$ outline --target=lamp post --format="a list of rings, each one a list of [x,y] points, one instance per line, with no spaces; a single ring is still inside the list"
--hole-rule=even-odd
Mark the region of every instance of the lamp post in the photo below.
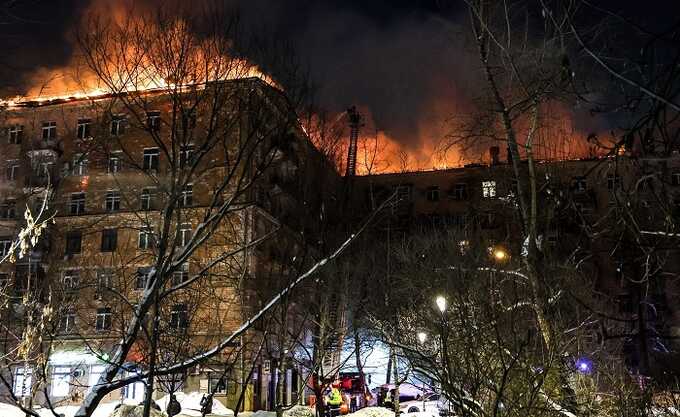
[[[447,362],[448,355],[447,348],[447,332],[446,321],[447,299],[442,295],[438,295],[435,300],[436,305],[441,314],[440,321],[440,337],[441,349],[442,377],[441,386],[440,388],[443,392],[445,382],[448,386],[449,382],[448,360]]]

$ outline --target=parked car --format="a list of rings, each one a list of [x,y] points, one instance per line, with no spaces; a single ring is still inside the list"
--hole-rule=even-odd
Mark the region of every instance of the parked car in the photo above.
[[[438,393],[428,393],[421,399],[412,400],[410,401],[400,402],[399,406],[400,410],[400,413],[418,413],[422,412],[429,413],[431,412],[433,416],[440,416],[440,410],[447,410],[447,406]]]

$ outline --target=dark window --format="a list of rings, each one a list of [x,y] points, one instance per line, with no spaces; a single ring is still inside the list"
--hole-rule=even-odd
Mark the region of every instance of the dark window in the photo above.
[[[102,231],[101,252],[112,252],[116,250],[117,244],[117,229],[105,229]]]
[[[179,285],[187,281],[189,277],[189,266],[187,262],[186,262],[181,265],[181,266],[179,270],[178,270],[173,273],[172,285],[175,286]]]
[[[193,185],[191,184],[187,184],[184,188],[180,196],[180,200],[179,203],[180,207],[188,207],[192,205],[193,203]]]
[[[195,128],[197,119],[196,116],[196,112],[194,109],[191,109],[183,111],[182,118],[182,124],[183,128],[187,130]]]
[[[107,212],[114,212],[120,210],[120,205],[121,199],[120,192],[112,190],[107,192],[105,196],[105,208]]]
[[[8,129],[8,143],[11,144],[21,144],[23,137],[23,126],[19,125],[13,125],[15,126],[10,126]]]
[[[154,244],[153,231],[147,227],[143,227],[139,232],[138,248],[143,249],[148,249],[152,248]]]
[[[63,280],[63,284],[64,290],[68,291],[72,291],[77,289],[80,283],[80,275],[78,270],[72,269],[64,271]]]
[[[8,200],[10,201],[6,201],[0,205],[0,219],[14,219],[16,216],[16,202],[12,200]]]
[[[173,329],[186,329],[188,325],[187,320],[187,309],[186,305],[182,304],[177,304],[172,307],[170,318],[170,327]]]
[[[66,255],[75,254],[80,254],[81,250],[82,233],[79,231],[71,231],[66,233]]]
[[[76,154],[73,159],[72,168],[72,175],[79,176],[86,175],[87,171],[88,161],[85,155],[81,154]]]
[[[673,172],[671,175],[671,184],[674,186],[680,186],[680,172]]]
[[[136,289],[141,290],[145,289],[148,283],[149,277],[149,275],[151,271],[151,267],[141,267],[137,269]]]
[[[161,125],[160,111],[151,111],[147,113],[147,126],[149,130],[156,132],[160,131]]]
[[[451,194],[451,197],[456,200],[463,200],[467,199],[467,184],[465,183],[458,183],[456,184],[455,184]]]
[[[42,125],[42,139],[45,140],[55,139],[57,136],[57,131],[56,122],[52,121],[48,121],[50,122],[43,122]]]
[[[183,146],[180,148],[180,152],[179,156],[180,160],[180,168],[190,165],[194,150],[194,146],[192,145],[186,145],[188,146]]]
[[[227,384],[224,378],[220,376],[221,377],[216,377],[211,375],[209,378],[209,384],[208,391],[213,392],[217,394],[226,394],[227,390]]]
[[[62,333],[70,333],[74,331],[76,327],[76,315],[74,309],[68,309],[62,313],[59,323],[59,331]]]
[[[80,139],[85,139],[91,137],[91,119],[79,119],[77,123],[77,138]]]
[[[107,168],[107,173],[112,174],[117,173],[120,171],[121,163],[121,157],[120,152],[115,152],[110,155],[108,159]]]
[[[19,165],[18,161],[12,160],[8,160],[7,163],[6,167],[5,176],[8,181],[13,181],[17,179],[17,177],[19,169]]]
[[[147,148],[149,149],[144,149],[143,154],[143,169],[149,171],[157,171],[159,167],[159,159],[160,153],[158,148]]]
[[[573,188],[575,192],[585,192],[587,188],[587,182],[585,177],[575,177],[573,181]]]
[[[111,328],[112,320],[112,314],[110,308],[106,307],[107,308],[101,308],[97,309],[96,322],[96,330],[99,331],[109,330]]]
[[[153,209],[154,205],[153,202],[154,198],[154,194],[153,189],[148,188],[144,188],[142,191],[140,198],[140,203],[142,211],[143,210],[149,210]]]
[[[120,136],[125,133],[126,123],[126,119],[125,115],[114,115],[111,121],[110,132],[112,136]]]
[[[188,244],[190,240],[192,235],[192,231],[191,224],[187,223],[183,223],[180,227],[179,232],[179,242],[180,246],[184,247]]]
[[[85,214],[85,193],[80,192],[78,193],[72,193],[70,197],[70,214],[75,215]]]
[[[409,202],[411,199],[411,185],[399,185],[395,187],[397,202],[400,203]]]
[[[616,190],[620,188],[621,182],[621,178],[617,175],[612,174],[608,174],[607,177],[607,186],[608,190]]]
[[[439,201],[440,197],[440,191],[438,186],[432,186],[427,188],[427,200],[433,202]]]
[[[0,259],[8,254],[10,250],[12,245],[12,241],[10,238],[4,237],[0,237]]]

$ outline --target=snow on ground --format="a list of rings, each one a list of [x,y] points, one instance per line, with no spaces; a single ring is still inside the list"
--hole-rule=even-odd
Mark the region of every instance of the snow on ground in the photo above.
[[[175,395],[181,406],[181,410],[180,415],[187,416],[201,416],[201,408],[200,401],[204,394],[197,392],[186,393],[178,392]],[[220,402],[213,397],[212,415],[219,416],[234,416],[234,411],[226,407]],[[156,400],[156,402],[162,410],[166,410],[171,396],[167,395]]]
[[[348,414],[347,416],[358,417],[394,417],[394,411],[388,409],[384,407],[365,407],[353,413]],[[415,413],[410,413],[409,416],[417,414]]]

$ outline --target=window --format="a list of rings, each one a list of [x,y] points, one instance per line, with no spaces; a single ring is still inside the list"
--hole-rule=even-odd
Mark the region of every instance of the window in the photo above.
[[[66,236],[66,255],[79,254],[81,251],[81,247],[82,235],[80,231],[69,231]]]
[[[194,146],[192,145],[186,145],[188,146],[183,146],[180,148],[179,159],[180,164],[180,168],[183,168],[191,163],[191,161],[193,154],[194,150]]]
[[[395,188],[397,200],[398,203],[410,201],[411,197],[411,186],[409,185],[399,185]]]
[[[101,269],[97,271],[97,277],[96,298],[101,299],[104,295],[107,290],[113,287],[113,272],[109,269]]]
[[[96,316],[96,330],[99,331],[110,330],[112,321],[112,316],[111,309],[107,307],[103,308],[98,308]]]
[[[187,223],[182,223],[180,226],[178,233],[179,235],[179,242],[178,242],[182,247],[186,246],[189,242],[191,238],[192,234],[192,229],[191,224]]]
[[[183,111],[182,118],[182,125],[184,129],[191,129],[195,128],[197,119],[196,117],[196,113],[195,109],[191,108],[193,109],[188,109]]]
[[[16,202],[13,200],[10,200],[6,201],[0,205],[0,219],[14,219],[16,216]]]
[[[149,249],[153,247],[154,243],[153,238],[153,233],[150,227],[143,227],[139,232],[138,248],[143,249]]]
[[[92,365],[89,373],[88,380],[89,392],[94,386],[98,384],[101,377],[104,373],[106,369],[106,365]]]
[[[439,201],[439,187],[437,186],[432,186],[427,188],[427,200],[433,202]]]
[[[612,174],[608,174],[607,177],[607,187],[610,191],[619,189],[621,184],[621,179],[618,175]]]
[[[62,333],[71,333],[75,330],[76,322],[76,317],[75,313],[73,309],[68,309],[63,312],[59,322],[59,331]]]
[[[10,281],[9,274],[7,273],[0,273],[0,291],[1,291],[7,287],[9,286]]]
[[[149,149],[144,149],[143,154],[143,169],[147,171],[157,171],[159,167],[159,157],[160,153],[158,148],[147,148]]]
[[[0,237],[0,257],[4,257],[5,256],[10,252],[12,244],[12,240],[10,238],[4,237]]]
[[[587,182],[585,177],[575,177],[573,181],[573,188],[577,193],[585,192],[587,188]]]
[[[80,139],[85,139],[91,137],[91,119],[79,119],[77,123],[77,138]]]
[[[483,181],[482,184],[482,196],[485,198],[494,198],[496,195],[496,182],[491,180],[489,181]]]
[[[101,252],[112,252],[116,250],[117,244],[117,229],[105,229],[102,231]]]
[[[136,284],[135,288],[138,290],[142,290],[146,288],[149,279],[149,275],[151,271],[151,267],[139,267],[137,270],[136,280]]]
[[[161,125],[160,111],[151,111],[147,113],[147,128],[152,131],[156,132],[160,131]]]
[[[181,266],[179,270],[178,270],[173,273],[172,286],[176,286],[181,284],[185,282],[189,279],[189,266],[188,262],[184,262]]]
[[[192,205],[193,203],[193,184],[187,184],[182,191],[179,202],[180,207],[188,207]]]
[[[8,129],[8,143],[10,144],[14,144],[16,145],[21,144],[23,136],[23,126],[19,125],[13,125],[15,126],[10,126]]]
[[[108,156],[107,170],[107,174],[114,174],[119,172],[121,167],[121,153],[119,152],[115,152]]]
[[[671,175],[671,184],[674,186],[680,186],[680,172],[673,172]]]
[[[5,176],[8,181],[13,181],[17,179],[17,177],[19,169],[19,162],[15,160],[8,160],[6,164],[7,164],[6,167]]]
[[[32,382],[32,371],[23,367],[17,367],[14,373],[14,377],[13,392],[15,396],[20,397],[26,397],[31,394]]]
[[[50,122],[43,122],[42,125],[42,139],[44,140],[48,140],[55,139],[57,136],[57,131],[56,122],[52,121],[48,121]]]
[[[77,176],[87,175],[87,169],[88,161],[85,155],[81,154],[76,154],[73,159],[72,168],[72,175]]]
[[[181,329],[185,329],[188,327],[187,318],[187,308],[185,304],[178,304],[173,306],[170,315],[170,328],[177,330]]]
[[[63,287],[65,291],[72,291],[77,289],[80,281],[79,270],[70,269],[65,271],[64,270],[63,281]]]
[[[70,196],[70,215],[79,215],[85,213],[85,193],[81,192],[76,193],[72,193]]]
[[[454,186],[451,197],[456,200],[463,200],[467,199],[467,184],[465,183],[458,183],[454,185]]]
[[[105,210],[108,212],[114,212],[120,210],[120,205],[121,199],[120,192],[115,190],[108,190],[105,196]]]
[[[209,392],[213,392],[217,394],[226,394],[227,390],[227,383],[223,377],[217,377],[210,375],[209,378],[209,386],[208,388]]]
[[[126,127],[126,119],[125,115],[113,115],[111,122],[110,128],[110,132],[112,136],[120,136],[124,134]]]
[[[142,191],[140,198],[140,203],[142,211],[143,210],[149,210],[153,209],[154,205],[153,203],[154,195],[154,190],[150,188],[144,188]]]

